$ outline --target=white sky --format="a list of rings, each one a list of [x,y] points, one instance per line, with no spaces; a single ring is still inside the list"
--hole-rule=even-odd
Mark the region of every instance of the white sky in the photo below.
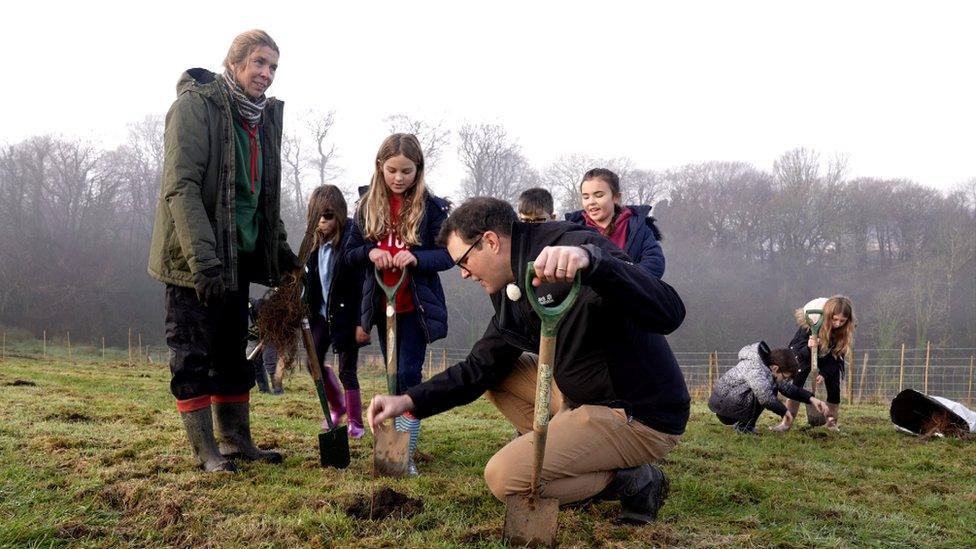
[[[597,157],[630,156],[638,167],[661,170],[700,160],[740,160],[768,170],[779,153],[800,145],[828,155],[848,154],[850,176],[904,177],[942,189],[976,176],[976,59],[975,4],[964,2],[512,2],[247,2],[55,2],[38,0],[5,4],[0,15],[8,71],[0,142],[12,142],[34,134],[56,133],[113,146],[125,139],[126,124],[166,110],[175,97],[175,82],[183,70],[200,65],[217,71],[233,36],[254,26],[268,31],[282,49],[279,71],[269,93],[283,99],[292,114],[308,108],[337,111],[334,135],[344,182],[367,183],[375,153],[387,130],[382,118],[396,112],[457,126],[464,121],[501,123],[518,139],[531,163],[540,169],[560,155],[578,152]],[[451,195],[462,173],[452,148],[433,177],[435,193]]]

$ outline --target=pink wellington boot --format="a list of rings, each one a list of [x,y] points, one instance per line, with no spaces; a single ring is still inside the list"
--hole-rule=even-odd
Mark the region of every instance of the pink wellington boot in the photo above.
[[[360,390],[346,390],[345,397],[348,414],[348,432],[350,437],[354,439],[360,439],[364,434],[364,427],[362,421],[362,408]]]
[[[325,366],[324,370],[328,374],[324,380],[325,390],[331,413],[331,418],[334,425],[338,425],[346,413],[346,408],[338,379],[331,368]],[[323,420],[322,429],[327,431],[328,423]]]

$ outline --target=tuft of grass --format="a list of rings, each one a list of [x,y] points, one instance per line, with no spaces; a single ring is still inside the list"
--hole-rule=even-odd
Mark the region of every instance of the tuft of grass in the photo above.
[[[302,374],[287,379],[285,396],[252,394],[253,434],[261,447],[281,449],[286,456],[284,465],[242,464],[240,474],[205,474],[195,467],[168,387],[169,373],[164,366],[91,361],[7,358],[0,371],[0,546],[217,546],[500,547],[504,508],[485,488],[481,470],[491,455],[511,438],[512,429],[486,400],[424,421],[418,459],[422,476],[415,479],[371,479],[371,437],[351,442],[352,464],[345,472],[318,467],[317,439],[321,413],[310,381]],[[735,435],[696,402],[686,436],[661,465],[671,478],[671,495],[657,523],[641,527],[615,524],[618,504],[609,502],[559,512],[559,545],[566,547],[726,547],[973,546],[976,535],[976,447],[973,440],[921,440],[895,432],[882,405],[842,407],[842,433],[818,429],[776,434],[765,431],[775,418],[764,416],[759,437]],[[386,488],[423,502],[422,507],[381,520],[357,519],[346,511],[372,493]],[[384,386],[380,377],[364,376],[363,387],[367,398]]]

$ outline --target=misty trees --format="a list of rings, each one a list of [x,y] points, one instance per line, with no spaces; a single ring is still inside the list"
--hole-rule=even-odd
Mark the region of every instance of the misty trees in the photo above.
[[[451,131],[446,128],[443,121],[430,122],[423,120],[411,118],[403,114],[393,114],[384,119],[391,133],[409,133],[415,135],[420,143],[424,154],[425,173],[429,174],[436,168],[444,154],[446,148],[450,143]]]
[[[538,180],[538,176],[521,152],[521,148],[515,140],[510,138],[507,132],[502,126],[493,124],[466,124],[458,130],[458,154],[467,174],[461,183],[461,198],[468,198],[476,196],[490,196],[513,202],[521,191],[535,185]]]
[[[524,187],[541,186],[553,191],[559,213],[579,208],[579,183],[586,170],[607,167],[620,175],[624,203],[654,204],[668,265],[665,280],[678,289],[689,311],[684,326],[669,338],[678,350],[726,349],[760,339],[784,345],[794,329],[791,310],[815,296],[843,293],[853,296],[859,317],[858,346],[920,344],[925,340],[958,346],[976,346],[976,179],[968,180],[946,195],[912,181],[866,177],[846,179],[843,159],[824,159],[815,150],[787,150],[767,170],[743,162],[702,162],[654,172],[630,158],[597,158],[582,154],[561,155],[538,171],[527,160],[516,138],[498,124],[466,124],[453,133],[443,125],[394,115],[384,119],[390,130],[415,133],[423,144],[429,169],[455,150],[464,168],[463,196],[490,195],[513,201]],[[73,337],[104,335],[119,341],[128,326],[161,339],[162,291],[145,272],[163,157],[162,118],[155,115],[130,125],[126,142],[105,151],[88,142],[42,135],[0,147],[0,324],[73,333]],[[308,194],[316,185],[336,179],[335,114],[309,111],[287,125],[282,148],[282,213],[295,247],[302,235]],[[491,309],[480,288],[444,272],[452,328],[443,345],[464,348],[480,335]],[[356,197],[352,187],[344,189],[351,203]]]
[[[147,227],[157,192],[149,189],[152,182],[158,187],[161,139],[153,138],[158,119],[148,118],[130,128],[130,141],[113,151],[99,151],[91,143],[48,136],[36,137],[5,147],[0,157],[0,218],[0,247],[4,260],[0,322],[16,318],[17,324],[34,329],[73,330],[81,336],[90,336],[119,321],[126,324],[131,317],[131,307],[142,308],[146,294],[136,290],[145,284],[145,265],[150,235]]]
[[[328,183],[341,172],[335,164],[336,148],[330,136],[335,120],[334,110],[324,113],[308,109],[299,115],[299,119],[288,125],[282,138],[281,151],[281,216],[288,234],[290,243],[296,250],[306,227],[306,217],[308,198],[314,187]],[[355,197],[356,188],[340,187],[348,200]]]

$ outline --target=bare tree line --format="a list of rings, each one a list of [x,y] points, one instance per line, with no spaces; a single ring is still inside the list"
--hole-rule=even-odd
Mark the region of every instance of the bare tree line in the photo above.
[[[498,124],[464,124],[452,131],[443,121],[426,121],[395,113],[384,120],[390,131],[415,132],[424,144],[428,170],[434,171],[447,154],[456,154],[465,171],[455,201],[482,194],[513,201],[523,189],[538,185],[553,191],[559,213],[577,208],[580,175],[592,167],[608,167],[621,175],[625,203],[654,204],[668,263],[665,279],[679,290],[690,310],[686,323],[670,340],[679,350],[724,349],[762,338],[781,345],[791,334],[791,309],[818,295],[845,293],[854,298],[860,320],[857,343],[886,348],[933,343],[976,347],[976,178],[945,194],[909,180],[847,177],[844,158],[823,159],[815,150],[787,150],[768,171],[740,162],[705,162],[659,171],[642,168],[631,158],[597,158],[569,153],[540,168],[528,162],[517,139]],[[162,164],[162,117],[152,116],[130,126],[127,142],[105,151],[82,141],[41,135],[0,148],[0,324],[29,330],[70,331],[78,338],[107,336],[110,342],[122,342],[129,326],[162,341],[162,289],[144,273]],[[333,138],[334,112],[307,111],[289,125],[282,146],[282,212],[294,245],[300,238],[308,195],[317,184],[340,181],[339,151]],[[446,347],[465,347],[479,336],[491,311],[480,289],[449,272],[443,274],[452,324]],[[358,196],[355,188],[343,188],[351,202]]]

